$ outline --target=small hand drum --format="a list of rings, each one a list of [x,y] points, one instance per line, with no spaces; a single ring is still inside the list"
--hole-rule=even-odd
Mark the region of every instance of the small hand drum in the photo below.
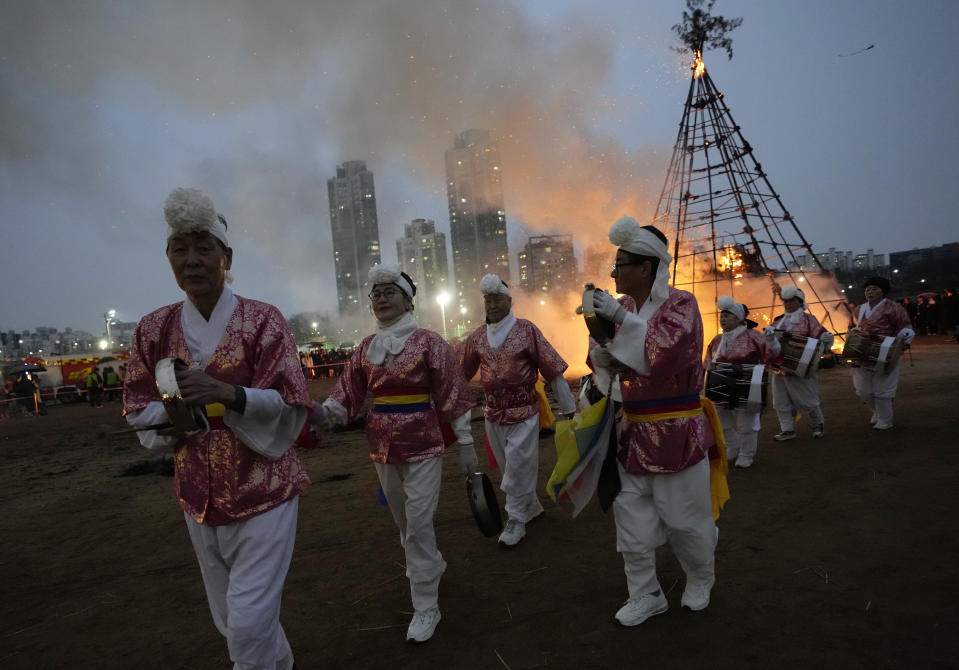
[[[503,527],[501,512],[495,492],[488,477],[485,473],[475,472],[466,476],[468,499],[472,513],[480,530],[485,537],[491,537],[501,532]]]
[[[581,306],[575,310],[583,316],[591,337],[599,343],[604,344],[613,339],[616,331],[615,323],[595,312],[593,296],[596,291],[601,291],[600,289],[596,289],[593,284],[586,284]]]
[[[155,370],[155,377],[158,390],[165,410],[172,426],[177,432],[185,434],[204,429],[206,425],[203,407],[188,405],[183,399],[177,384],[175,371],[178,365],[186,367],[185,361],[175,358],[166,358],[159,361]]]

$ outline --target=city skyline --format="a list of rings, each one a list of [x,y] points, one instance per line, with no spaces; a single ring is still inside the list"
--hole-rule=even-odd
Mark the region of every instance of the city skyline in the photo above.
[[[342,314],[359,312],[366,294],[370,268],[381,261],[379,232],[373,171],[367,169],[366,161],[349,159],[336,167],[336,176],[327,180],[330,225],[336,282],[338,311]]]
[[[624,212],[648,222],[660,192],[689,82],[689,59],[671,50],[683,7],[681,0],[599,1],[584,9],[574,0],[468,3],[419,0],[404,4],[376,0],[239,5],[224,0],[114,3],[13,0],[0,27],[0,192],[6,261],[0,269],[0,328],[22,330],[48,322],[95,331],[108,308],[130,322],[158,306],[182,299],[165,259],[162,203],[172,187],[186,185],[205,189],[230,222],[236,293],[274,303],[285,313],[336,309],[335,274],[321,185],[334,165],[361,158],[375,174],[383,259],[391,262],[401,226],[416,218],[432,219],[449,236],[443,153],[464,128],[489,128],[502,159],[510,257],[534,234],[573,234],[577,248],[608,245],[604,232]],[[716,13],[745,19],[733,35],[735,58],[707,50],[705,64],[815,253],[830,247],[882,253],[952,242],[959,193],[951,187],[951,158],[959,144],[950,116],[959,98],[957,65],[948,48],[959,5],[939,0],[916,4],[877,0],[866,10],[852,2],[765,3],[718,0]]]
[[[482,313],[482,298],[479,291],[479,281],[485,274],[496,274],[509,285],[511,279],[502,165],[498,148],[487,129],[468,129],[457,134],[451,147],[445,153],[446,178],[455,302],[457,309],[465,309],[475,322],[479,322],[477,316]]]

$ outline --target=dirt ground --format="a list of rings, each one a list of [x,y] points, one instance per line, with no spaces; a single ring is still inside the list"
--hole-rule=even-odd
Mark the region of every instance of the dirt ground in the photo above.
[[[516,550],[505,551],[479,533],[472,519],[455,455],[448,456],[436,524],[439,546],[449,565],[441,586],[442,620],[432,641],[415,647],[403,639],[411,608],[397,535],[388,511],[376,502],[377,482],[360,431],[332,434],[323,449],[302,453],[314,484],[301,499],[299,529],[281,616],[300,668],[623,668],[628,666],[702,668],[955,668],[959,539],[957,516],[959,345],[931,336],[918,341],[903,368],[894,429],[881,433],[869,429],[868,414],[853,397],[849,368],[839,367],[819,372],[828,434],[813,442],[804,423],[798,440],[775,444],[776,420],[771,410],[764,414],[757,464],[730,473],[731,498],[718,522],[717,579],[709,609],[695,614],[680,608],[683,574],[668,548],[659,550],[659,573],[671,610],[633,629],[619,628],[612,616],[627,596],[621,560],[615,549],[613,520],[594,501],[578,519],[543,496],[547,511]],[[105,421],[122,428],[117,400],[98,410],[81,405],[50,407],[49,415],[0,421],[0,667],[8,669],[68,668],[225,670],[230,667],[225,642],[212,625],[200,576],[168,475],[119,476],[127,467],[151,457],[132,436],[99,438],[96,429]],[[544,485],[555,459],[551,438],[541,440],[540,482]],[[482,421],[475,421],[474,434],[482,445]],[[313,383],[312,392],[322,398],[323,384]]]

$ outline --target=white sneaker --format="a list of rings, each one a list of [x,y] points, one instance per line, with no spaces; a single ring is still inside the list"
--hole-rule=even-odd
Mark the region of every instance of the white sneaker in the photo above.
[[[776,441],[786,441],[795,439],[797,436],[794,430],[788,431],[783,431],[773,436]]]
[[[687,582],[681,601],[681,606],[694,611],[699,611],[705,609],[709,604],[711,587],[704,584],[691,584]]]
[[[812,437],[817,439],[824,437],[824,424],[819,424],[813,428]]]
[[[749,468],[753,463],[753,459],[740,455],[736,460],[734,465],[738,468]]]
[[[615,614],[616,621],[624,626],[630,627],[639,625],[652,616],[666,612],[668,608],[668,602],[660,589],[653,593],[646,594],[637,599],[629,599]]]
[[[435,606],[427,610],[420,612],[415,612],[407,630],[406,639],[413,642],[425,642],[431,638],[441,618],[441,614],[439,608]]]
[[[507,520],[503,530],[498,539],[499,543],[506,547],[514,547],[522,540],[526,533],[525,529],[526,524],[511,518]]]
[[[887,430],[893,428],[893,424],[891,421],[887,422],[883,421],[878,421],[872,426],[876,430]]]

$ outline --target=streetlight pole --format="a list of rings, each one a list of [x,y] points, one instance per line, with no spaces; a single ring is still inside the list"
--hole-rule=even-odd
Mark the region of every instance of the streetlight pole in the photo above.
[[[106,339],[108,347],[112,350],[112,341],[110,327],[112,319],[116,316],[116,311],[110,308],[104,315],[105,322],[106,326]]]
[[[447,292],[443,291],[436,296],[436,300],[440,307],[441,311],[441,317],[443,324],[443,335],[444,339],[447,339],[447,326],[445,316],[445,307],[449,300],[449,295]]]

